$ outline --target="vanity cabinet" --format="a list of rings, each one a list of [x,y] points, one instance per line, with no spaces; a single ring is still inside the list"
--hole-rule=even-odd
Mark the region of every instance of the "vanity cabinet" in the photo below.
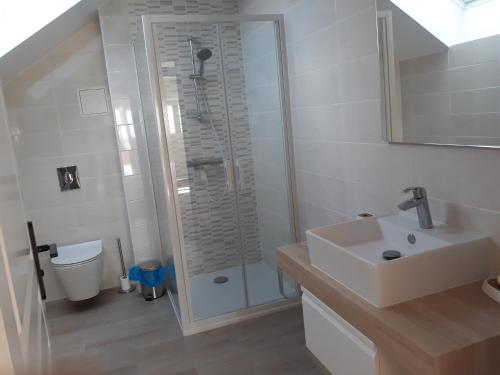
[[[308,291],[303,289],[302,301],[306,342],[306,346],[328,371],[335,375],[380,375],[378,358],[375,345],[366,337]]]
[[[383,309],[375,307],[311,264],[308,247],[304,244],[293,244],[277,249],[278,267],[299,283],[304,291],[303,302],[306,342],[307,346],[317,359],[334,375],[348,374],[353,375],[377,374],[384,375],[500,375],[500,305],[481,291],[481,282],[472,283]]]

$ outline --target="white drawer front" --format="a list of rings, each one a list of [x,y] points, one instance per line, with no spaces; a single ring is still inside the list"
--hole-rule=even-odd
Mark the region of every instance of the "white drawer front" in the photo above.
[[[378,362],[376,356],[376,349],[372,342],[306,290],[305,289],[302,298],[303,306],[306,342],[307,347],[326,368],[335,375],[374,375],[378,374]]]

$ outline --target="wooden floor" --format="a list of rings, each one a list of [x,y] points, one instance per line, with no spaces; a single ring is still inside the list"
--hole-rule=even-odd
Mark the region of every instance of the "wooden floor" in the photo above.
[[[182,335],[167,297],[148,303],[137,295],[122,295],[114,291],[105,291],[91,304],[72,304],[68,302],[48,303],[47,312],[52,342],[55,374],[118,375],[216,375],[262,375],[266,374],[281,375],[318,375],[324,373],[316,367],[305,347],[301,311],[294,309],[235,325],[187,337]]]

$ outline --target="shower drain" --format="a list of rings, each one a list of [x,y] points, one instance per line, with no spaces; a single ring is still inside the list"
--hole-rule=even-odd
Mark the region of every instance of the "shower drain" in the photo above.
[[[382,255],[383,259],[388,260],[393,260],[401,258],[402,255],[400,251],[394,250],[387,250],[382,253]]]
[[[229,281],[228,277],[224,276],[219,276],[215,278],[213,279],[215,280],[213,280],[215,284],[223,284]]]

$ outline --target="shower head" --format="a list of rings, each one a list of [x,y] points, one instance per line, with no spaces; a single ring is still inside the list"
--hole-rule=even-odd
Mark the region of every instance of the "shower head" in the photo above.
[[[198,51],[196,55],[199,60],[200,60],[199,71],[198,73],[200,77],[202,77],[204,72],[204,62],[211,58],[212,54],[213,54],[211,50],[206,48],[199,51]]]
[[[201,49],[201,50],[197,52],[197,58],[202,62],[207,60],[212,57],[212,51],[209,49],[204,48],[206,49]]]

